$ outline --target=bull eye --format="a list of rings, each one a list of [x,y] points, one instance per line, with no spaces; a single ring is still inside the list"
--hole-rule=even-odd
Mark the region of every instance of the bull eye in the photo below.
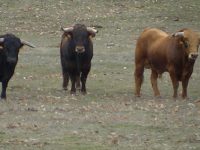
[[[189,43],[186,41],[183,42],[186,49],[187,48],[189,47]]]

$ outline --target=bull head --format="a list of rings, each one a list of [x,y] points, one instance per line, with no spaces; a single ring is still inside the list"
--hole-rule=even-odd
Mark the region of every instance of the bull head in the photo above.
[[[30,47],[34,48],[36,47],[32,44],[24,40],[21,40],[14,35],[10,34],[7,34],[3,36],[6,36],[1,38],[0,39],[0,47],[1,45],[0,49],[1,51],[3,50],[6,56],[7,62],[14,64],[16,64],[16,63],[18,59],[18,55],[19,51],[22,46],[26,45]]]
[[[90,37],[95,37],[95,36],[98,31],[93,28],[89,27],[84,26],[86,25],[78,24],[77,24],[72,27],[65,28],[61,27],[61,29],[65,34],[67,36],[71,37],[75,45],[75,51],[78,53],[83,53],[85,50],[85,46],[88,41]]]
[[[192,61],[196,60],[196,59],[198,56],[198,48],[200,43],[200,39],[197,33],[195,33],[195,32],[188,29],[184,29],[180,31],[173,34],[172,35],[173,37],[177,37],[180,38],[181,43],[183,44],[185,49],[188,56],[189,61],[190,60],[194,60]]]

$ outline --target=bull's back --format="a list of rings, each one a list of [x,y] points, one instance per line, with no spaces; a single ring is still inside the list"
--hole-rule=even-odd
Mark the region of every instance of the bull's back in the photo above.
[[[156,45],[159,45],[157,46],[161,45],[163,39],[164,40],[168,35],[168,34],[158,29],[153,28],[151,29],[147,29],[143,31],[138,40],[137,43],[136,47],[139,47],[135,49],[137,50],[135,51],[142,51],[147,52],[152,47]]]
[[[153,62],[150,62],[151,60],[155,62],[156,63],[161,64],[160,61],[164,61],[162,60],[166,59],[161,57],[165,57],[165,51],[163,45],[164,42],[165,44],[166,39],[168,36],[168,34],[158,29],[153,28],[151,29],[145,29],[141,34],[137,42],[135,53],[135,62],[138,63],[144,63],[146,68],[150,68],[151,67],[150,64],[152,65]],[[158,61],[156,62],[154,61]]]

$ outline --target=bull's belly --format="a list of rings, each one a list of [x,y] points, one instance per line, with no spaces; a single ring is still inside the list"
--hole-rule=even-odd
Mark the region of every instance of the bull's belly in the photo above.
[[[158,62],[151,62],[147,60],[146,59],[144,67],[147,69],[151,69],[155,71],[159,74],[161,74],[165,72],[167,72],[167,68],[166,65]]]
[[[78,63],[70,61],[66,62],[65,63],[62,67],[64,67],[64,70],[67,72],[76,73],[80,73],[84,71],[85,70],[90,70],[91,64],[91,62],[83,63],[78,64]]]
[[[0,68],[0,82],[1,82],[4,74],[4,70]],[[1,68],[3,66],[1,65],[0,65]]]
[[[0,82],[2,82],[3,77],[4,76],[0,75]]]

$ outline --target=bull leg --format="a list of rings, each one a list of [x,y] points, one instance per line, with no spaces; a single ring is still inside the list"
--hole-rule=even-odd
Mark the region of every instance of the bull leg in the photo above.
[[[185,70],[183,71],[182,80],[182,97],[183,99],[187,98],[187,90],[189,79],[192,73],[193,69],[194,68],[189,68],[192,70]]]
[[[81,78],[81,82],[82,84],[81,91],[84,95],[85,94],[87,93],[86,89],[86,85],[87,75],[89,73],[82,73]]]
[[[64,72],[63,73],[63,89],[66,90],[67,90],[69,79],[69,74]]]
[[[171,80],[172,80],[173,88],[174,92],[173,97],[176,98],[177,98],[177,93],[179,85],[179,83],[177,79],[176,74],[174,69],[171,69],[169,72]]]
[[[182,80],[182,89],[183,87],[182,92],[182,97],[183,99],[187,98],[187,89],[189,78],[185,78],[187,79]]]
[[[76,76],[76,88],[79,89],[80,89],[80,74]]]
[[[143,79],[144,65],[142,64],[136,64],[135,73],[134,72],[135,80],[135,95],[138,97],[140,97],[141,83],[142,85]]]
[[[76,93],[76,89],[75,85],[76,81],[76,76],[74,74],[70,74],[71,86],[71,94],[75,94]]]
[[[155,98],[156,97],[159,97],[160,95],[160,93],[158,89],[157,83],[158,73],[156,71],[152,70],[151,75],[151,82],[154,93]]]
[[[86,87],[86,83],[87,77],[91,67],[91,65],[89,65],[89,66],[85,68],[82,72],[81,77],[81,82],[82,84],[81,91],[84,95],[85,94],[87,93]],[[86,68],[87,68],[87,69],[86,70]]]
[[[2,86],[1,99],[6,99],[6,91],[8,83],[8,81],[2,81]]]

